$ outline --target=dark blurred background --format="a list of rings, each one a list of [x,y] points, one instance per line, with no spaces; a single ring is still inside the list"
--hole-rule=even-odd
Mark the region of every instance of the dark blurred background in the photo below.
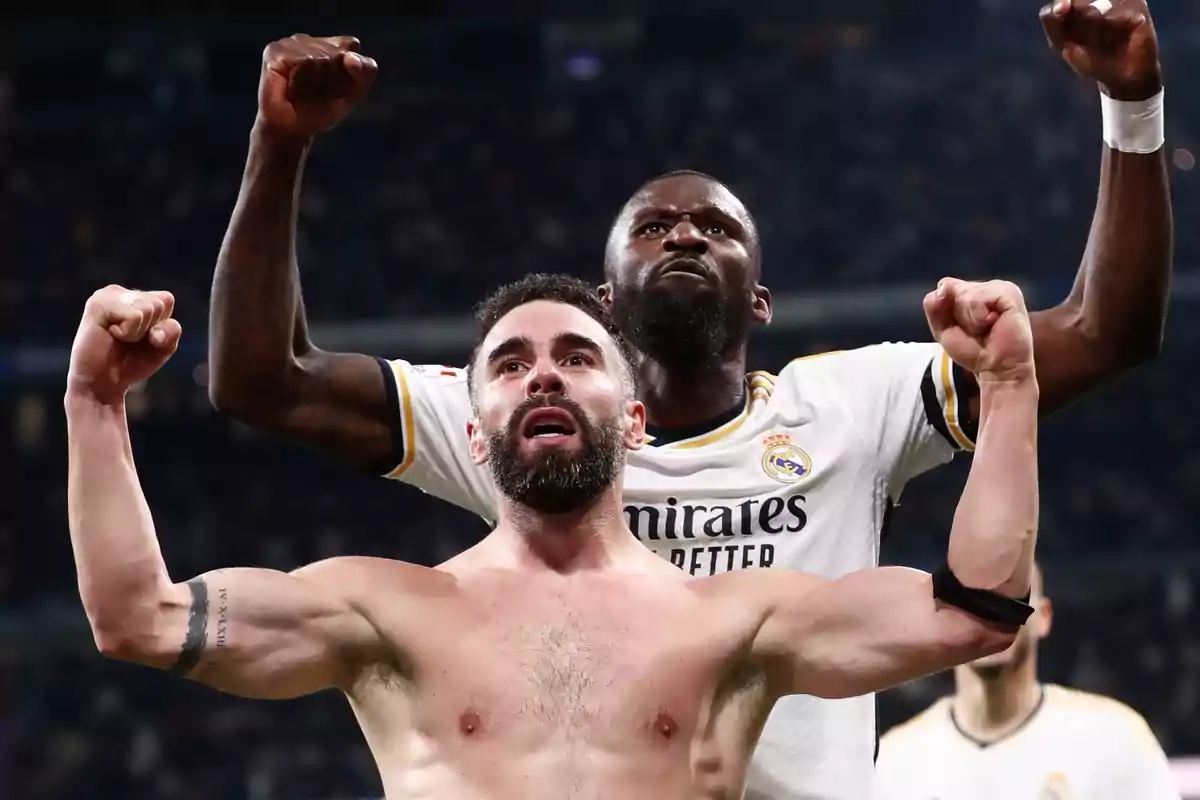
[[[378,776],[346,703],[332,694],[286,703],[244,702],[138,668],[103,662],[93,650],[76,592],[66,524],[63,388],[67,349],[86,296],[108,282],[174,291],[186,336],[180,355],[131,402],[138,462],[174,577],[230,565],[292,566],[337,553],[379,554],[433,565],[484,534],[481,522],[410,489],[351,471],[216,416],[205,397],[204,332],[213,265],[241,177],[263,45],[293,32],[356,34],[382,69],[368,102],[318,144],[306,176],[300,241],[306,303],[318,345],[437,363],[461,363],[472,333],[465,311],[495,284],[536,268],[598,278],[606,231],[617,208],[643,179],[668,168],[693,167],[725,179],[758,216],[778,319],[755,343],[754,367],[776,370],[796,355],[888,339],[927,338],[918,298],[941,276],[1016,278],[1035,308],[1065,297],[1080,260],[1096,196],[1101,141],[1097,90],[1074,76],[1043,43],[1035,2],[976,0],[948,3],[830,2],[603,2],[596,0],[506,12],[495,2],[424,3],[382,16],[336,12],[332,3],[291,3],[283,14],[101,13],[71,20],[37,8],[5,13],[0,28],[0,439],[8,489],[0,499],[0,797],[346,800],[379,796]],[[1199,460],[1197,453],[1200,256],[1195,148],[1200,147],[1200,3],[1153,0],[1167,77],[1168,133],[1177,224],[1177,275],[1167,342],[1160,360],[1047,422],[1042,437],[1043,559],[1057,624],[1043,651],[1044,678],[1119,697],[1145,715],[1173,758],[1200,755]],[[913,483],[885,543],[885,560],[928,567],[942,550],[966,461]],[[944,677],[907,685],[882,697],[883,728],[909,716],[946,689]]]

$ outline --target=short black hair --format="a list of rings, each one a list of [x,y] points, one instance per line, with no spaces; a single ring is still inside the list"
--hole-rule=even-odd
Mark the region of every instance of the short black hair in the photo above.
[[[631,392],[635,389],[637,352],[619,330],[607,308],[600,298],[595,287],[575,277],[561,274],[533,273],[497,289],[475,307],[475,318],[479,328],[467,367],[468,384],[473,404],[475,400],[474,371],[482,343],[499,320],[518,307],[538,300],[560,303],[577,308],[598,322],[612,338],[624,363],[622,367]]]
[[[643,182],[631,196],[631,199],[649,186],[661,181],[679,177],[694,177],[709,181],[720,186],[733,193],[727,184],[710,174],[694,169],[682,168],[667,171],[659,174]]]

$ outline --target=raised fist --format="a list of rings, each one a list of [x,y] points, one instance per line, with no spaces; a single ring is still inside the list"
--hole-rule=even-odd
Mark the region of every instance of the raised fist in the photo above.
[[[68,379],[69,390],[85,392],[103,403],[119,402],[132,385],[145,380],[161,368],[177,349],[182,327],[172,316],[175,298],[168,292],[159,291],[145,292],[128,290],[120,286],[111,285],[94,293],[86,303],[84,313],[72,347]]]
[[[1021,290],[1015,284],[1005,281],[970,282],[951,278],[943,278],[936,289],[925,296],[924,309],[933,335],[955,362],[974,374],[980,383],[1029,379],[1035,377],[1033,343],[1029,317]]]
[[[365,95],[379,68],[374,60],[358,53],[359,40],[351,36],[319,37],[297,34],[291,37],[273,42],[264,49],[259,89],[259,120],[267,131],[293,137],[312,137],[337,125]]]
[[[1109,95],[1119,100],[1143,100],[1154,96],[1162,87],[1157,38],[1146,0],[1053,0],[1041,9],[1040,18],[1051,48],[1062,56],[1077,74],[1099,82]]]

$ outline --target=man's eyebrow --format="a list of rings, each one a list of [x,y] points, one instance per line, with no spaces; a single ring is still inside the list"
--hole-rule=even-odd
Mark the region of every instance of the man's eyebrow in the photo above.
[[[531,344],[530,340],[526,337],[520,336],[514,336],[505,340],[492,349],[488,354],[485,363],[490,365],[502,358],[530,348]]]
[[[718,205],[709,203],[698,207],[686,209],[672,206],[646,206],[638,210],[632,215],[631,222],[636,226],[652,219],[658,219],[665,218],[672,219],[680,217],[686,214],[693,217],[706,218],[718,218],[740,232],[745,232],[746,224],[740,220],[738,216],[731,211]]]
[[[597,356],[603,357],[603,349],[600,344],[589,337],[576,333],[564,333],[555,337],[555,342],[556,346],[563,346],[570,348],[586,350]]]

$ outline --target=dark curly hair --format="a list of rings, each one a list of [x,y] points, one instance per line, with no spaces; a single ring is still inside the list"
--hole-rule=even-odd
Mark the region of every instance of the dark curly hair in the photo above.
[[[478,335],[467,366],[468,382],[473,405],[476,399],[475,367],[483,341],[500,319],[516,308],[535,301],[557,302],[577,308],[598,322],[612,338],[623,361],[622,367],[628,390],[631,394],[635,391],[637,354],[618,328],[593,286],[575,277],[559,274],[534,273],[500,287],[476,306],[475,316],[478,326]]]

